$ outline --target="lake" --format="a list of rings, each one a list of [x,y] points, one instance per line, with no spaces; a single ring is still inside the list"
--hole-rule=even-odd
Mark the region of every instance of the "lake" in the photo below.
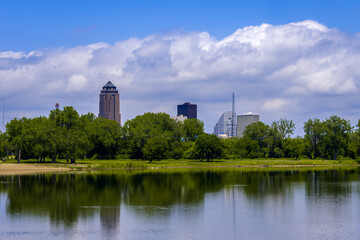
[[[79,173],[42,174],[23,176],[0,176],[0,239],[160,239],[360,239],[360,168],[336,168],[325,170],[302,169],[286,170],[226,168],[226,169],[181,169],[150,171],[118,171],[90,173]]]

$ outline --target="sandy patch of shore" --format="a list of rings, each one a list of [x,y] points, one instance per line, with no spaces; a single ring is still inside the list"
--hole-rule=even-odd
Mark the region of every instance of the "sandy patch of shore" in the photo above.
[[[54,172],[67,171],[71,169],[67,168],[54,166],[46,166],[38,164],[0,164],[0,176],[3,175],[25,175],[30,174],[45,173]]]

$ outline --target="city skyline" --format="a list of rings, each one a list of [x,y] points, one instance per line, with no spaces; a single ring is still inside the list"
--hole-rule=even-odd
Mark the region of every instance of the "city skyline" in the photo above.
[[[170,3],[161,1],[150,6],[145,2],[120,4],[107,1],[102,4],[97,1],[86,4],[80,1],[72,5],[71,1],[53,1],[42,4],[17,0],[2,2],[0,6],[4,12],[0,20],[7,23],[0,27],[0,34],[5,37],[0,39],[0,99],[5,101],[5,123],[16,117],[47,116],[56,101],[63,106],[73,106],[81,113],[98,113],[98,92],[106,81],[112,81],[121,93],[122,111],[122,123],[146,112],[163,112],[176,116],[176,105],[188,101],[198,104],[198,119],[204,121],[206,132],[212,132],[214,125],[223,112],[231,108],[231,92],[236,92],[236,113],[252,111],[261,114],[261,120],[268,124],[281,118],[293,120],[297,127],[293,134],[302,135],[303,123],[310,118],[324,119],[332,115],[337,115],[350,120],[355,126],[360,117],[360,104],[358,100],[360,81],[360,74],[357,63],[360,58],[360,5],[354,1],[299,1],[275,3],[265,0],[248,3],[239,1],[228,1],[222,5],[210,1],[206,4],[194,3],[193,8],[179,2]]]

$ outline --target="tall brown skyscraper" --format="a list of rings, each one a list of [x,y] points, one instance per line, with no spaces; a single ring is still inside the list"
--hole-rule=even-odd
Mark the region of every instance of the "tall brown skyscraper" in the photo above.
[[[107,119],[114,120],[121,124],[120,103],[118,91],[111,81],[108,81],[101,91],[100,95],[99,106],[99,117],[102,117]]]

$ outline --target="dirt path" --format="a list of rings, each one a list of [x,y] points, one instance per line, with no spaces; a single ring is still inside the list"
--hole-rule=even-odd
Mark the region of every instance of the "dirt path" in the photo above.
[[[20,175],[31,174],[42,173],[55,172],[66,171],[71,170],[68,168],[52,166],[48,166],[33,164],[0,164],[0,176],[3,175]]]

